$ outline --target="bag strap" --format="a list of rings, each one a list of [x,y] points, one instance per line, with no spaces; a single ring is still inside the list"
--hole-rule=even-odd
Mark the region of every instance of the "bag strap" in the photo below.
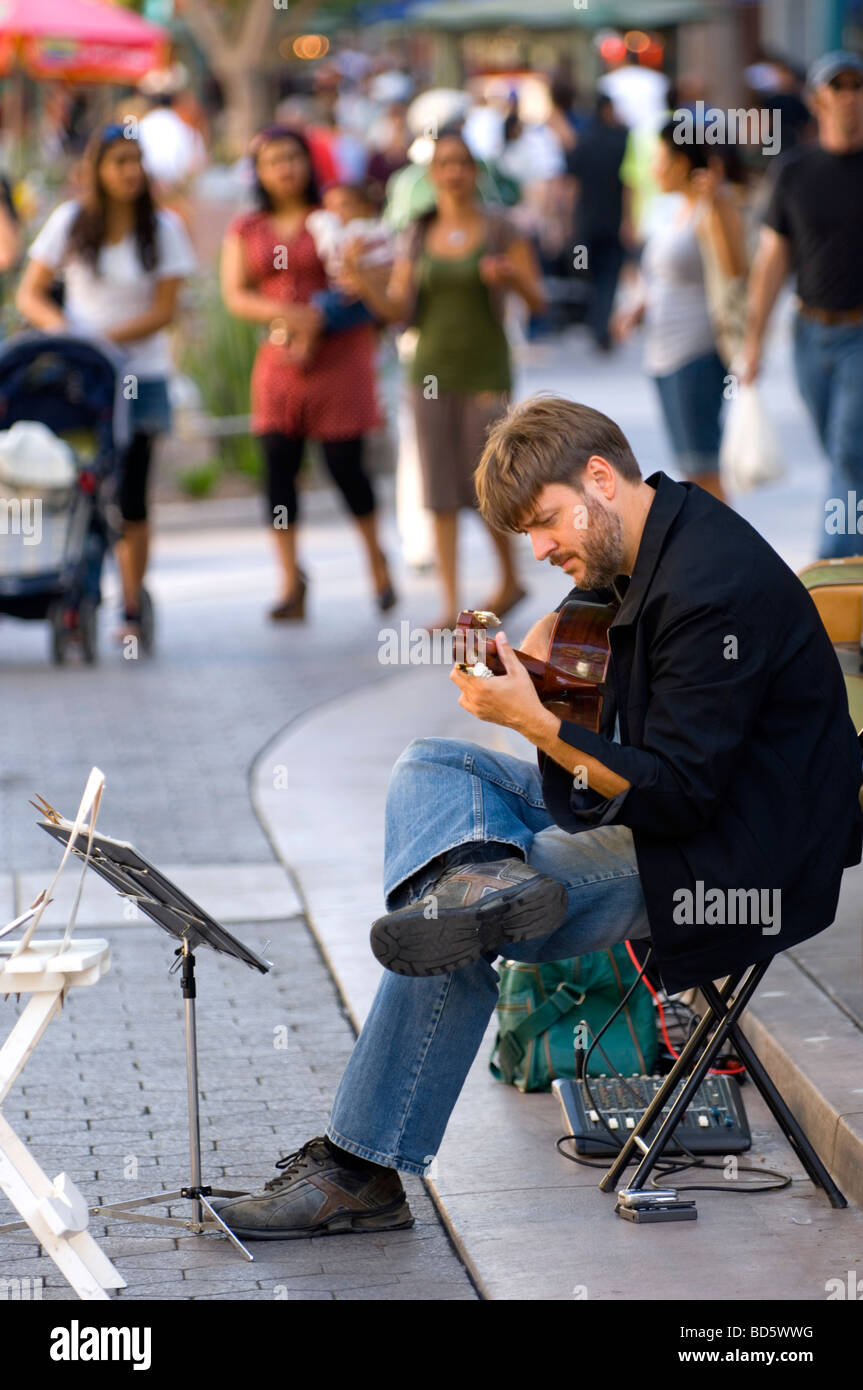
[[[577,986],[568,981],[562,981],[552,996],[523,1019],[513,1029],[498,1035],[497,1051],[500,1067],[490,1066],[497,1080],[503,1077],[510,1085],[516,1068],[524,1056],[528,1043],[546,1031],[580,1005],[586,997],[586,992],[578,990]]]
[[[717,350],[725,365],[729,366],[739,352],[743,337],[747,276],[730,277],[722,266],[707,227],[707,217],[704,209],[696,209],[693,225],[702,263],[707,306]]]

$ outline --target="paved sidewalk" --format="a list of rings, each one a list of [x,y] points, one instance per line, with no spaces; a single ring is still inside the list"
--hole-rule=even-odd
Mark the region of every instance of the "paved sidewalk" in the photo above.
[[[250,763],[278,729],[319,701],[387,676],[376,660],[379,618],[359,569],[356,543],[328,495],[309,498],[306,550],[312,581],[310,625],[275,629],[264,620],[274,580],[256,505],[213,516],[210,527],[184,526],[176,510],[157,537],[152,582],[159,618],[158,650],[152,661],[126,662],[110,645],[111,608],[102,613],[103,649],[99,667],[51,668],[44,625],[0,622],[5,718],[0,729],[0,920],[6,921],[49,881],[59,858],[58,845],[40,830],[28,799],[38,791],[64,813],[73,812],[92,763],[107,774],[99,828],[132,841],[234,932],[275,962],[268,977],[201,949],[199,1020],[205,1179],[214,1185],[256,1186],[274,1174],[273,1161],[321,1131],[355,1035],[305,921],[293,882],[274,858],[248,797]],[[79,932],[109,939],[113,966],[95,988],[71,993],[62,1016],[50,1025],[3,1111],[49,1174],[67,1170],[92,1204],[178,1188],[189,1178],[182,1010],[170,939],[144,918],[126,920],[121,901],[90,873],[79,913]],[[120,1299],[471,1299],[479,1297],[448,1238],[422,1180],[405,1180],[416,1228],[387,1237],[333,1237],[256,1245],[252,1265],[219,1236],[198,1237],[156,1226],[114,1222],[102,1244],[129,1284]],[[0,1238],[0,1280],[42,1279],[45,1300],[73,1297],[62,1277],[27,1232]],[[62,922],[78,876],[68,865],[45,924]],[[0,1003],[0,1040],[20,1009],[12,999]],[[411,586],[415,603],[432,607],[431,585],[419,580]],[[0,1193],[0,1224],[16,1215]],[[391,523],[386,545],[397,551]]]
[[[22,1085],[3,1110],[49,1176],[65,1170],[93,1204],[123,1201],[183,1186],[189,1179],[184,1040],[178,976],[167,977],[174,944],[151,923],[140,922],[103,930],[112,950],[112,967],[95,988],[74,992],[22,1073]],[[350,1053],[355,1036],[340,1007],[331,979],[301,917],[262,923],[245,922],[232,928],[240,938],[274,962],[269,977],[201,948],[197,954],[202,1153],[204,1183],[238,1189],[257,1187],[275,1172],[273,1162],[324,1128],[334,1087]],[[128,1283],[119,1299],[475,1299],[477,1295],[449,1242],[420,1179],[405,1182],[416,1219],[415,1229],[387,1236],[348,1236],[252,1243],[252,1264],[220,1236],[197,1236],[172,1228],[92,1219],[91,1231]],[[44,1300],[74,1297],[59,1272],[27,1231],[0,1237],[0,1280],[42,1278]],[[0,1221],[17,1219],[7,1201],[1,1201]],[[180,1203],[174,1214],[189,1216],[189,1204]]]

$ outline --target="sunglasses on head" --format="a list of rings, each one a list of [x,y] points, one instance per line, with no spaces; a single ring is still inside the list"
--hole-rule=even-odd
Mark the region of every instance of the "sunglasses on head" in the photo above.
[[[838,74],[830,80],[828,84],[832,91],[837,91],[845,90],[858,91],[863,90],[863,76],[848,74]]]

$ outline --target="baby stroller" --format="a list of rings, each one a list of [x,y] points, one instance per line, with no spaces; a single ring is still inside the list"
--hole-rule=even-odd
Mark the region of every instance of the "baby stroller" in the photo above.
[[[122,391],[122,359],[110,345],[70,335],[25,334],[10,339],[0,350],[0,431],[10,432],[0,436],[0,615],[49,621],[52,660],[60,665],[75,646],[89,665],[97,659],[97,615],[101,597],[101,573],[105,552],[116,537],[111,518],[120,454],[128,439],[128,403]],[[141,591],[142,646],[146,652],[153,646],[153,617],[150,596]]]

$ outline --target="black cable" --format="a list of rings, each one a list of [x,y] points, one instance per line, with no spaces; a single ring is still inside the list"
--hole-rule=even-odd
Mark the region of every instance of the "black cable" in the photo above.
[[[722,1185],[706,1185],[696,1184],[680,1186],[678,1192],[697,1191],[732,1192],[738,1194],[745,1194],[783,1190],[792,1184],[792,1176],[770,1169],[748,1165],[738,1165],[737,1172],[747,1172],[767,1175],[777,1178],[779,1182],[757,1186],[752,1184],[739,1186],[732,1182],[727,1182]],[[696,1167],[704,1170],[725,1171],[724,1165],[708,1163],[701,1159],[679,1165],[672,1160],[664,1175],[667,1176]],[[656,1183],[650,1178],[650,1185],[656,1188]]]
[[[666,997],[663,1006],[666,1012],[671,1011],[675,1016],[675,1021],[667,1030],[670,1035],[675,1027],[681,1030],[682,1036],[679,1041],[672,1040],[672,1046],[676,1046],[678,1051],[682,1051],[691,1038],[700,1021],[700,1017],[690,1005],[677,998]],[[745,1069],[735,1053],[721,1053],[716,1059],[710,1074],[713,1074],[714,1068],[721,1074],[732,1075],[739,1080],[740,1076],[745,1076]],[[732,1067],[738,1068],[740,1072],[727,1070]],[[679,1012],[683,1012],[683,1020],[679,1016]]]
[[[561,1148],[562,1144],[571,1141],[575,1142],[584,1137],[570,1134],[559,1137],[556,1141],[556,1147],[562,1156],[570,1161],[589,1168],[606,1171],[608,1162],[597,1155],[597,1161],[567,1152]],[[605,1140],[599,1136],[591,1135],[589,1140],[593,1143],[608,1143],[609,1147],[618,1152],[622,1146],[617,1139]],[[677,1171],[676,1167],[669,1168],[670,1160],[660,1159],[657,1163],[657,1170],[662,1176],[668,1171]]]
[[[793,1180],[791,1176],[774,1170],[746,1165],[740,1165],[737,1171],[768,1175],[777,1178],[778,1182],[756,1186],[752,1184],[736,1186],[730,1183],[722,1185],[706,1184],[685,1185],[678,1188],[678,1192],[699,1191],[728,1192],[745,1195],[783,1190],[789,1186]],[[667,1159],[658,1160],[656,1172],[660,1178],[666,1178],[694,1167],[704,1170],[724,1171],[724,1165],[711,1164],[694,1156],[691,1161],[681,1163]],[[606,1171],[608,1163],[597,1155],[596,1161],[576,1154],[566,1152],[560,1145],[569,1142],[577,1142],[581,1136],[570,1134],[559,1137],[556,1141],[557,1151],[567,1160],[592,1169]],[[600,1143],[608,1142],[610,1148],[620,1149],[621,1145],[615,1141],[606,1141],[598,1136],[591,1136],[591,1142]],[[661,1185],[651,1176],[649,1180],[649,1186],[655,1189]]]
[[[588,1073],[588,1067],[590,1056],[594,1048],[598,1046],[600,1038],[627,1003],[630,997],[642,979],[653,954],[653,947],[649,946],[645,959],[634,981],[615,1009],[595,1036],[584,1057],[583,1075],[579,1078],[583,1083],[590,1107],[597,1114],[611,1141],[615,1142],[618,1150],[622,1147],[605,1119],[601,1109],[596,1103],[590,1088]],[[626,1087],[637,1102],[637,1108],[641,1108],[641,1099],[618,1070],[609,1061],[603,1049],[599,1049],[611,1070]]]

